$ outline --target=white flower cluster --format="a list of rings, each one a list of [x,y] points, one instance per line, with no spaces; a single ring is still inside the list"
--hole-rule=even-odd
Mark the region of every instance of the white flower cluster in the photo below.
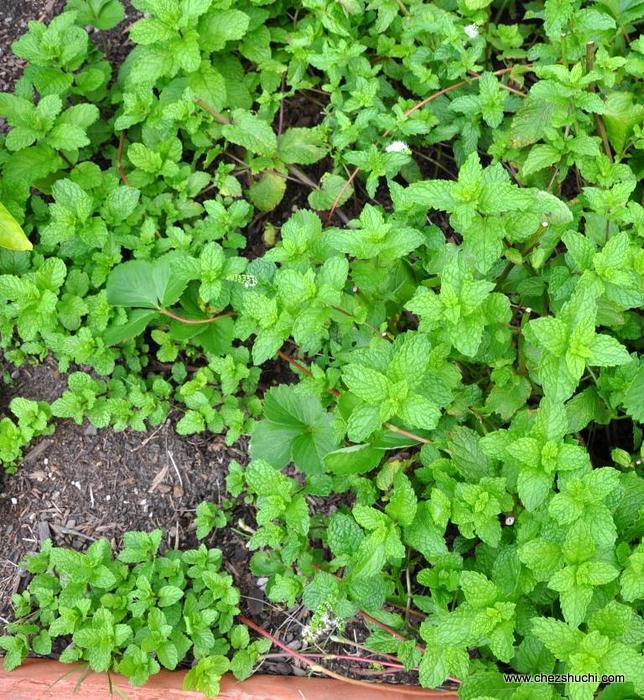
[[[403,141],[397,140],[399,141],[394,141],[388,145],[384,150],[388,153],[400,153],[411,154],[411,150],[409,146]]]
[[[327,611],[319,615],[314,615],[310,623],[302,628],[302,638],[304,642],[313,643],[322,636],[329,634],[335,629],[336,625],[335,619],[331,613]]]
[[[464,31],[468,38],[473,39],[477,38],[479,36],[479,32],[478,28],[475,24],[471,24],[464,27]]]

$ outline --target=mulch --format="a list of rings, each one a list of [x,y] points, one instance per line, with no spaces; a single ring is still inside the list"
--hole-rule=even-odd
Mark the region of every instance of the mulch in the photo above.
[[[148,432],[98,430],[88,423],[78,426],[70,420],[59,422],[53,435],[40,438],[30,445],[16,474],[5,476],[0,496],[0,517],[3,523],[3,535],[0,539],[0,618],[10,618],[10,596],[24,585],[24,574],[17,565],[26,554],[37,549],[43,540],[50,537],[56,545],[83,549],[96,538],[105,537],[116,547],[123,533],[129,530],[164,529],[167,547],[190,547],[196,545],[193,520],[196,506],[204,500],[218,503],[225,494],[225,478],[230,460],[246,461],[245,442],[228,448],[220,435],[178,436],[173,428],[177,416],[170,416],[163,424]],[[14,394],[37,400],[52,401],[64,391],[67,382],[50,360],[36,367],[26,366],[15,372],[14,384],[3,398],[4,406]],[[244,541],[231,530],[225,530],[226,542],[208,542],[211,546],[229,547],[232,553],[245,553]]]

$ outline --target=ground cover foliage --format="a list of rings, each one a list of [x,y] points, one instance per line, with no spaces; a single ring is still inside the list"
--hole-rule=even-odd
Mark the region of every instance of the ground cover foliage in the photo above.
[[[227,501],[199,508],[199,537],[225,526],[240,499],[256,508],[251,572],[265,578],[268,600],[290,607],[300,600],[312,613],[312,637],[359,614],[371,624],[370,650],[396,656],[428,689],[459,682],[461,698],[587,699],[602,688],[601,674],[624,674],[625,682],[601,690],[605,700],[643,695],[644,485],[641,474],[644,373],[640,357],[644,287],[644,210],[641,205],[644,42],[635,29],[644,12],[638,0],[516,2],[496,0],[305,0],[136,0],[132,4],[145,15],[128,29],[134,47],[117,71],[104,59],[100,33],[124,18],[119,0],[73,0],[48,26],[34,21],[12,50],[28,64],[13,94],[0,94],[0,112],[8,125],[0,143],[0,343],[5,357],[16,366],[52,355],[68,377],[68,390],[51,405],[16,397],[0,424],[0,460],[10,472],[33,437],[54,430],[56,418],[142,432],[165,421],[172,406],[180,410],[179,433],[225,432],[227,443],[251,435],[251,463],[230,465]],[[103,541],[84,554],[48,547],[28,563],[34,581],[14,602],[18,621],[0,641],[8,668],[65,640],[61,658],[121,672],[139,684],[160,669],[193,658],[188,684],[212,695],[227,668],[245,678],[268,648],[237,621],[239,597],[216,549],[158,554],[159,534],[130,533],[116,560]],[[548,684],[503,682],[502,671],[597,674],[598,680]],[[279,361],[298,381],[268,388],[262,373]],[[301,126],[293,113],[316,103],[317,125]],[[289,197],[303,190],[307,204],[290,214]],[[261,255],[251,235],[262,221]]]

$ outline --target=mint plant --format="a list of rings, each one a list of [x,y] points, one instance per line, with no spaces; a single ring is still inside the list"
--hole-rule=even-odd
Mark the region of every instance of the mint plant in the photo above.
[[[44,542],[40,552],[28,558],[24,565],[33,577],[28,589],[12,598],[18,621],[8,627],[9,634],[0,638],[0,645],[5,651],[5,668],[9,670],[20,664],[30,650],[43,655],[51,654],[52,642],[65,644],[59,659],[65,663],[85,661],[93,671],[115,671],[127,676],[133,685],[142,685],[162,668],[173,670],[189,655],[194,658],[194,666],[186,676],[185,687],[212,696],[217,694],[220,677],[230,668],[240,680],[248,676],[260,653],[266,650],[265,641],[252,642],[233,621],[238,611],[239,594],[229,575],[218,572],[222,559],[222,551],[201,545],[195,550],[158,552],[163,532],[156,530],[150,533],[130,532],[125,534],[123,547],[114,557],[106,540],[97,540],[83,553],[52,546],[51,541]]]
[[[227,445],[248,437],[250,462],[229,465],[228,498],[197,509],[197,537],[211,543],[245,511],[251,574],[266,579],[266,596],[274,605],[303,605],[311,613],[305,639],[319,641],[357,616],[370,630],[364,645],[417,676],[423,687],[456,688],[463,699],[636,697],[644,694],[642,590],[644,368],[640,357],[644,292],[641,83],[644,45],[635,32],[644,15],[641,3],[575,0],[522,3],[488,0],[314,3],[194,0],[133,1],[142,16],[128,29],[133,48],[117,71],[105,58],[99,31],[117,26],[123,15],[119,0],[69,0],[64,12],[47,25],[35,21],[12,48],[28,64],[13,93],[0,94],[0,112],[8,123],[0,138],[0,345],[6,361],[17,366],[53,357],[69,386],[50,406],[14,398],[11,416],[0,417],[0,461],[13,471],[27,442],[55,426],[52,418],[119,430],[147,430],[169,418],[179,434],[224,433]],[[51,638],[71,639],[62,659],[120,671],[139,684],[161,667],[174,668],[191,658],[188,685],[212,696],[227,668],[244,678],[278,637],[239,613],[238,592],[213,549],[158,554],[159,535],[128,535],[116,561],[100,543],[85,555],[50,548],[33,560],[31,587],[14,601],[19,621],[2,643],[10,667],[31,651],[49,655]],[[597,673],[585,683],[515,683],[509,673]],[[623,674],[623,683],[608,684],[600,674]]]

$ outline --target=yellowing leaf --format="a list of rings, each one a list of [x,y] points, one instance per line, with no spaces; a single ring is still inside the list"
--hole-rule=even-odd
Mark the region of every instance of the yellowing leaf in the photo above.
[[[286,191],[286,182],[285,178],[272,171],[266,171],[259,180],[253,183],[248,190],[248,195],[253,204],[260,210],[266,212],[273,210],[279,205]]]
[[[0,202],[0,247],[16,251],[25,251],[32,250],[33,246],[25,234],[21,226],[3,204]]]

